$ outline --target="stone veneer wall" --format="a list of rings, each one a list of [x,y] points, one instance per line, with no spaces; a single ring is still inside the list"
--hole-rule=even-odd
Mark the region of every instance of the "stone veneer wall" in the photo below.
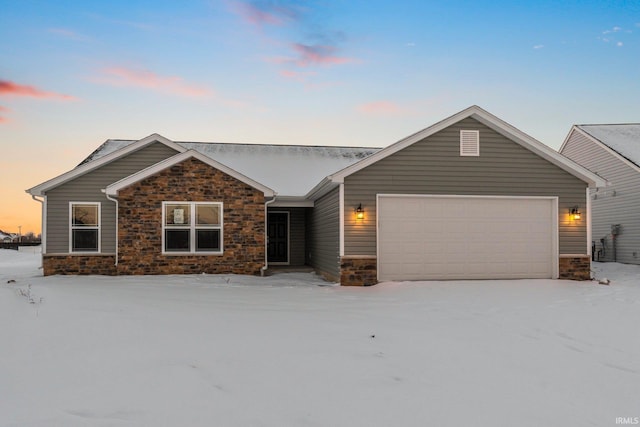
[[[59,274],[64,275],[116,275],[115,254],[105,255],[51,255],[43,254],[43,272],[44,276]]]
[[[368,286],[377,284],[377,262],[376,257],[345,256],[341,258],[340,273],[341,271],[340,283],[344,286]],[[572,257],[560,257],[559,262],[559,279],[580,280],[591,280],[591,261],[589,256],[574,256]]]
[[[377,284],[377,258],[374,256],[342,256],[340,264],[340,284],[344,286],[369,286]]]
[[[591,260],[589,256],[584,256],[562,257],[559,258],[559,279],[582,280],[591,280]]]
[[[119,191],[118,198],[118,274],[167,274],[210,273],[258,274],[265,261],[265,200],[262,192],[194,158],[190,158],[141,181]],[[162,201],[196,201],[223,202],[223,255],[200,255],[194,254],[162,255]]]

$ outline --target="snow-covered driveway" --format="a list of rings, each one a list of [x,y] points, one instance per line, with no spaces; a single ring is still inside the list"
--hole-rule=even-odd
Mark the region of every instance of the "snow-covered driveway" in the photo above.
[[[299,273],[260,278],[239,276],[39,277],[39,255],[0,250],[0,426],[516,426],[616,426],[616,417],[640,417],[640,267],[599,263],[597,276],[612,279],[609,287],[590,282],[544,280],[388,283],[369,288],[345,288],[329,284],[312,275]]]

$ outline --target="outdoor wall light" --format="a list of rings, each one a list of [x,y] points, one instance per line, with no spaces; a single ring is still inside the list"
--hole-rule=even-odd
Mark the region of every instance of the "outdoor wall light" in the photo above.
[[[578,208],[578,206],[576,206],[570,209],[570,218],[573,220],[580,220],[581,218],[581,213]]]
[[[360,203],[357,208],[355,210],[356,219],[361,220],[365,219],[364,218],[364,211]]]

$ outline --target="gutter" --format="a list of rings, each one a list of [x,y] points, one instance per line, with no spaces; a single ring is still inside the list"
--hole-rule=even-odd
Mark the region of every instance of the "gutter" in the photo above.
[[[118,200],[113,198],[107,194],[106,189],[104,189],[100,191],[102,191],[107,199],[115,203],[115,262],[114,264],[117,268],[118,262],[118,252],[119,248],[118,239],[118,233],[119,217],[118,208],[119,210]]]
[[[264,266],[260,270],[260,275],[263,277],[268,268],[268,229],[267,225],[268,211],[268,205],[276,201],[277,195],[274,191],[273,198],[265,203],[265,232],[264,230],[265,236],[265,253]]]

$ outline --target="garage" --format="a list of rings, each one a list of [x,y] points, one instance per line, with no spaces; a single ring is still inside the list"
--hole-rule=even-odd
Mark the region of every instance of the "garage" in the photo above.
[[[377,209],[378,281],[477,279],[551,278],[557,278],[558,248],[558,202],[556,197],[453,196],[415,195],[377,195]]]

